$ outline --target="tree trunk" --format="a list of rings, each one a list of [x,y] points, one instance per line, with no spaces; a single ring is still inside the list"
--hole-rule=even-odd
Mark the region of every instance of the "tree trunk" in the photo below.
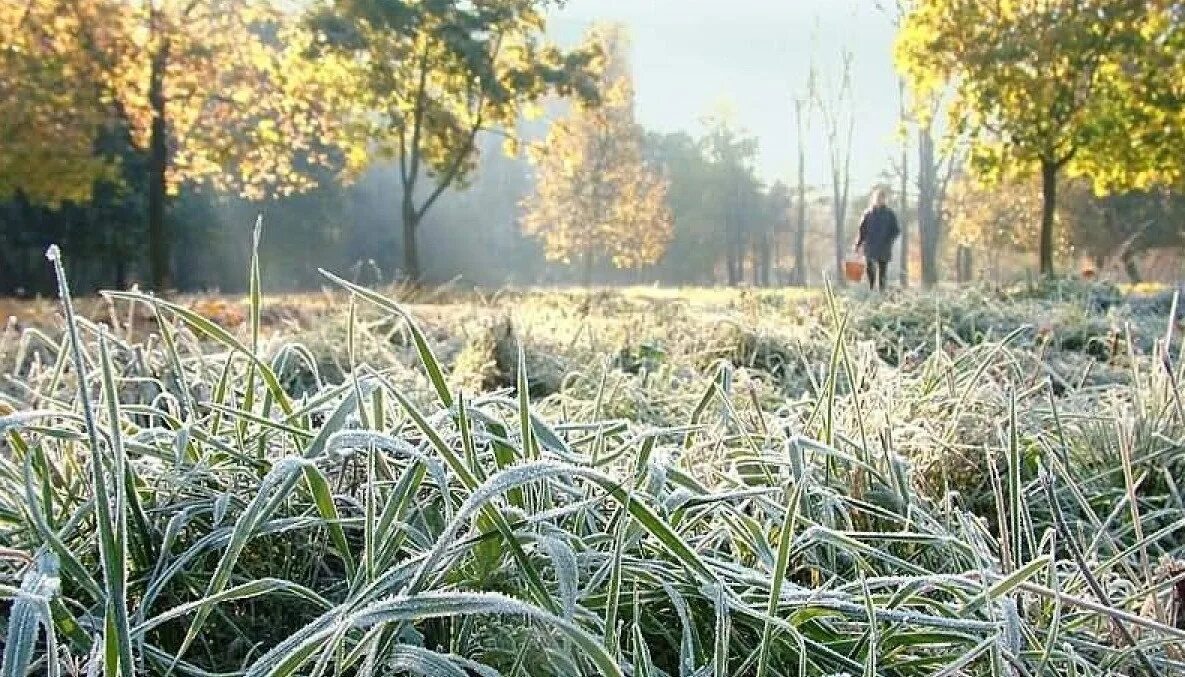
[[[844,271],[845,255],[849,247],[846,234],[846,217],[849,204],[851,175],[850,170],[850,136],[847,148],[848,160],[839,170],[833,169],[833,194],[834,198],[833,209],[835,232],[835,266],[836,284],[840,286],[846,285],[846,277]]]
[[[739,283],[739,277],[737,261],[738,256],[730,224],[731,220],[726,220],[726,227],[729,231],[726,235],[726,270],[727,282],[729,286],[737,286]]]
[[[938,218],[936,209],[937,191],[937,176],[932,131],[926,127],[919,130],[918,145],[919,151],[917,221],[921,248],[921,269],[923,284],[930,288],[938,282],[938,247],[940,238]]]
[[[840,213],[840,208],[834,205],[835,229],[835,255],[836,277],[836,284],[842,286],[846,283],[846,278],[844,272],[844,263],[846,250],[843,218]]]
[[[148,193],[147,197],[148,225],[147,234],[149,254],[149,281],[153,290],[162,293],[168,291],[172,281],[170,241],[170,234],[165,223],[166,175],[168,164],[166,113],[166,103],[164,93],[164,80],[168,46],[160,45],[152,60],[150,76],[149,101],[153,115],[151,122],[148,164]]]
[[[127,281],[127,259],[122,252],[117,252],[114,257],[113,268],[114,287],[118,290],[125,290],[128,288]]]
[[[768,259],[767,268],[765,275],[767,281],[765,286],[769,286],[768,280],[771,276],[771,270],[779,259],[779,238],[775,235],[769,240],[769,247],[766,251],[765,255]]]
[[[584,289],[590,289],[592,284],[595,256],[591,251],[585,251],[582,256],[582,270],[581,283]]]
[[[908,161],[909,139],[907,133],[902,141],[901,156],[900,207],[900,252],[900,284],[902,288],[907,287],[909,282],[910,251],[909,244],[908,203]],[[904,80],[899,80],[900,119],[903,125],[906,121],[905,84]]]
[[[938,283],[938,271],[937,260],[938,256],[937,247],[937,237],[932,228],[926,235],[922,242],[922,256],[923,282],[925,286],[932,287]]]
[[[736,242],[736,238],[730,239],[729,248],[729,287],[738,287],[744,280],[744,264],[741,260],[741,243]]]
[[[973,281],[973,265],[972,250],[967,245],[959,245],[956,256],[956,269],[957,281],[961,284],[965,284]]]
[[[760,285],[761,271],[761,261],[757,249],[756,242],[750,242],[750,249],[746,252],[743,258],[749,260],[751,281],[750,282],[752,286],[756,287]]]
[[[797,211],[797,226],[795,234],[795,283],[800,286],[807,286],[807,273],[806,248],[805,244],[807,225],[806,195],[804,160],[800,147],[799,170],[799,181]]]
[[[772,240],[776,241],[776,237],[768,234],[766,236],[767,246],[764,247],[761,253],[762,273],[762,285],[769,288],[772,284],[772,276],[774,260],[773,255],[774,249],[774,245],[768,241]]]
[[[841,286],[846,285],[846,277],[844,273],[844,259],[848,246],[846,234],[846,218],[849,206],[851,179],[851,159],[852,141],[855,125],[855,118],[853,114],[848,128],[845,146],[843,147],[844,157],[843,163],[835,175],[835,204],[836,266],[836,281]],[[850,68],[849,62],[844,68]]]
[[[750,261],[750,266],[751,284],[756,287],[761,285],[762,273],[762,263],[763,263],[759,249],[759,238],[755,237],[750,237],[745,258]]]
[[[402,202],[402,221],[403,271],[408,281],[414,284],[421,282],[422,272],[420,266],[416,237],[420,219],[409,192],[405,192]]]
[[[1057,163],[1049,159],[1043,159],[1041,164],[1042,186],[1042,211],[1038,246],[1039,252],[1039,271],[1042,276],[1049,276],[1054,274],[1053,250],[1054,224],[1056,210],[1056,204],[1058,169]]]
[[[806,230],[807,229],[804,191],[800,189],[800,193],[798,221],[795,236],[795,283],[800,286],[806,286],[808,281],[805,240]]]
[[[803,125],[803,115],[804,101],[800,99],[795,101],[796,120],[798,135],[798,190],[797,213],[797,229],[795,234],[794,253],[795,258],[794,277],[794,283],[800,286],[805,286],[807,281],[805,243],[806,227],[806,192],[805,169],[805,143]]]
[[[5,251],[6,247],[0,247],[0,290],[2,290],[7,294],[11,295],[19,284],[18,280],[22,278],[16,271],[10,256]]]
[[[1125,251],[1121,259],[1126,273],[1129,279],[1132,284],[1139,284],[1142,280],[1142,275],[1134,256],[1130,251]]]
[[[743,282],[744,270],[744,259],[742,228],[739,181],[734,176],[734,191],[729,208],[726,213],[725,222],[727,247],[727,254],[728,282],[730,286],[737,286]]]
[[[755,238],[753,256],[753,282],[755,286],[771,287],[771,271],[773,260],[773,247],[771,240],[777,239],[767,233],[763,233],[760,238]]]

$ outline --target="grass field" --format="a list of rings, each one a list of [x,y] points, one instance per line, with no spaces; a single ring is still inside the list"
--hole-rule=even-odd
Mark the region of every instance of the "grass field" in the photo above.
[[[326,278],[330,292],[304,297],[157,300],[127,292],[59,313],[44,305],[18,305],[0,350],[7,378],[0,391],[0,578],[5,644],[1,674],[151,675],[894,675],[1171,675],[1185,672],[1185,433],[1180,349],[1171,294],[1126,297],[1118,289],[1061,282],[1034,288],[898,292],[886,300],[859,292],[752,290],[507,291],[493,295],[378,293]]]

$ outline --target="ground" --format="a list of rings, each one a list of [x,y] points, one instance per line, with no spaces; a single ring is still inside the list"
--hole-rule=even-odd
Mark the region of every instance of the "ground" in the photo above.
[[[72,661],[83,664],[106,610],[101,591],[112,589],[103,533],[124,533],[126,596],[117,604],[138,619],[111,631],[128,639],[140,672],[162,675],[175,656],[195,671],[267,670],[285,660],[353,670],[350,650],[371,641],[367,627],[391,631],[367,651],[416,674],[690,674],[717,668],[736,675],[857,674],[872,665],[883,674],[1012,674],[1104,674],[1147,663],[1165,675],[1184,668],[1178,646],[1185,640],[1185,486],[1185,407],[1181,404],[1179,343],[1171,292],[1065,281],[1005,289],[982,287],[923,291],[654,289],[411,293],[398,289],[262,297],[256,347],[250,298],[178,298],[154,312],[148,302],[81,300],[78,341],[103,462],[92,460],[73,351],[60,351],[64,326],[48,301],[16,306],[1,348],[8,444],[0,471],[0,546],[13,554],[0,583],[12,587],[59,580],[52,624]],[[114,512],[90,517],[104,477]],[[45,651],[34,624],[28,646]],[[111,325],[105,344],[93,322]],[[38,606],[11,607],[36,619]]]

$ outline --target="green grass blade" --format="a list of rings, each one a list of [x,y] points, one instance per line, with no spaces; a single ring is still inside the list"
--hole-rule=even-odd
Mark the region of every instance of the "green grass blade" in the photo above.
[[[805,482],[801,479],[793,484],[780,531],[776,563],[771,580],[770,594],[766,607],[766,614],[772,617],[776,615],[788,569],[801,497]],[[769,660],[773,635],[773,626],[767,622],[763,628],[756,677],[765,677],[769,669]]]
[[[108,669],[117,664],[120,673],[128,677],[134,674],[135,667],[127,605],[127,568],[128,555],[127,504],[127,462],[123,439],[119,400],[106,333],[100,336],[99,348],[102,380],[108,415],[108,436],[112,458],[111,481],[115,489],[114,501],[108,519],[112,520],[109,525],[100,524],[101,542],[111,541],[111,551],[103,556],[107,595],[106,608],[106,627],[109,634],[107,660]]]
[[[353,579],[356,573],[356,566],[341,521],[340,515],[335,504],[329,482],[319,468],[311,464],[304,464],[303,468],[307,485],[319,513],[322,518],[341,559],[345,565],[347,577]]]
[[[122,546],[122,532],[117,521],[123,518],[122,503],[123,472],[114,475],[114,481],[110,482],[104,464],[105,453],[87,383],[87,368],[72,299],[60,254],[56,246],[51,246],[47,255],[51,262],[57,279],[78,383],[78,393],[83,412],[90,447],[91,477],[99,536],[99,547],[105,582],[105,616],[106,650],[104,656],[104,666],[109,675],[119,674],[125,677],[133,677],[134,671],[127,628],[127,613],[124,592],[126,581],[126,548]],[[104,375],[109,396],[114,397],[114,386],[108,374]],[[122,471],[122,445],[115,452],[117,468]],[[109,484],[115,484],[117,496],[113,498],[109,494]],[[105,360],[110,358],[103,349],[100,357]],[[113,440],[119,437],[116,429]]]
[[[292,490],[306,461],[300,459],[288,458],[280,461],[262,481],[254,498],[235,523],[228,545],[208,583],[205,595],[206,602],[199,604],[174,660],[179,662],[198,635],[212,610],[208,600],[226,589],[239,557],[260,522],[266,518],[274,508],[276,497],[286,498]]]
[[[444,408],[453,407],[453,398],[437,359],[434,354],[423,332],[407,311],[395,303],[375,292],[345,280],[321,268],[319,272],[329,280],[384,310],[402,318],[406,324],[418,351],[421,362]]]
[[[293,410],[291,400],[269,365],[262,361],[249,347],[245,346],[229,332],[201,315],[183,306],[140,293],[128,292],[110,292],[103,292],[107,298],[128,300],[157,305],[171,312],[196,331],[223,345],[228,349],[244,355],[258,371],[272,396],[286,414],[291,414]]]
[[[45,554],[40,557],[24,578],[19,591],[13,591],[15,599],[9,613],[0,677],[25,677],[36,656],[35,651],[39,634],[43,627],[48,637],[54,633],[53,621],[48,617],[46,601],[56,596],[60,586],[58,560],[53,554]],[[50,670],[56,669],[56,660],[51,660]]]

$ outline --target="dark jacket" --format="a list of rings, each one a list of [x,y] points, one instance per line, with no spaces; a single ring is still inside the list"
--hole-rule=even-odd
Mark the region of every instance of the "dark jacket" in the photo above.
[[[875,206],[865,212],[861,220],[857,245],[862,247],[866,258],[875,261],[890,261],[892,253],[892,247],[900,232],[896,216],[892,210],[886,206]]]

